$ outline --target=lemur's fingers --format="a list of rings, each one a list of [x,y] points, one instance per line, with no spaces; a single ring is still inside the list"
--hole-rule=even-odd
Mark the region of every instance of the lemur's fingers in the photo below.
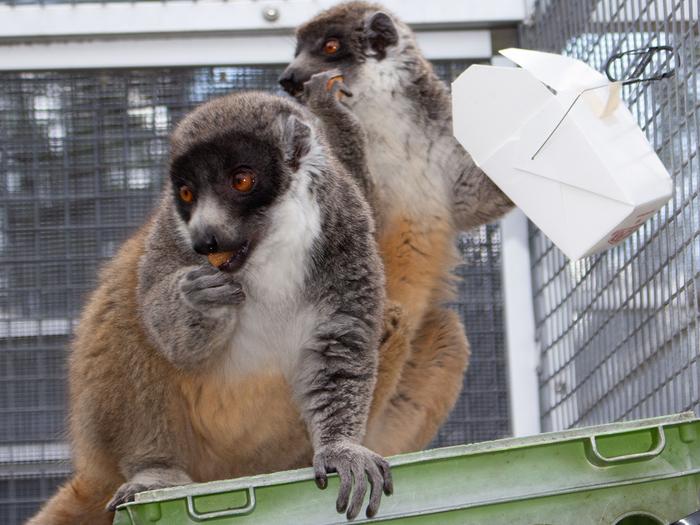
[[[384,493],[388,496],[393,494],[393,481],[390,466],[388,462],[383,458],[379,456],[376,463],[378,467],[381,472],[383,480],[383,489]]]
[[[237,305],[242,303],[246,297],[241,286],[237,283],[223,285],[204,289],[197,291],[196,298],[196,302],[201,305],[215,306],[220,305]]]
[[[336,75],[338,76],[332,76],[327,80],[326,85],[326,91],[331,91],[336,83],[341,83],[343,79],[344,78],[340,75]]]
[[[352,93],[343,81],[343,77],[340,69],[333,69],[314,74],[304,85],[304,98],[308,103],[326,105],[329,98],[339,100],[343,95],[352,97]],[[330,97],[327,96],[330,92]]]
[[[328,71],[325,72],[317,73],[311,76],[304,84],[304,95],[308,98],[315,94],[321,93],[322,94],[330,89],[329,81],[331,76]]]
[[[349,97],[353,97],[353,94],[342,80],[342,77],[333,77],[329,82],[333,82],[329,89],[334,97],[339,100],[342,98],[342,95]]]
[[[106,507],[107,510],[112,512],[116,510],[118,506],[134,500],[135,494],[148,490],[146,485],[139,483],[131,483],[127,482],[127,483],[122,484],[109,502]]]
[[[370,495],[366,513],[367,517],[374,517],[378,511],[383,492],[388,495],[392,490],[391,479],[389,464],[380,456],[368,449],[356,443],[348,442],[340,442],[319,449],[314,457],[313,465],[317,483],[321,488],[325,488],[326,472],[337,472],[340,481],[340,485],[335,509],[340,513],[346,512],[347,519],[352,520],[357,517],[362,508],[363,503],[368,490],[368,482],[370,487]]]
[[[354,519],[359,513],[362,507],[367,488],[367,482],[365,474],[365,465],[361,458],[357,458],[361,461],[353,462],[351,465],[351,469],[354,481],[354,488],[350,504],[346,515],[349,520]]]
[[[344,78],[339,70],[335,70],[324,73],[324,75],[327,79],[326,84],[326,91],[330,92],[334,95],[342,94],[348,96],[353,96],[352,93],[344,82]]]
[[[313,463],[316,485],[322,490],[327,488],[327,479],[326,466],[324,461],[322,457],[317,454],[314,458]]]
[[[341,95],[352,97],[352,93],[344,82],[344,78],[341,71],[338,69],[333,69],[319,74],[326,79],[326,91],[331,92],[334,97],[338,99],[342,98]]]
[[[346,511],[349,501],[352,485],[352,477],[350,469],[344,462],[335,466],[340,480],[340,486],[336,504],[336,509],[338,513],[342,513]]]
[[[134,497],[137,493],[171,486],[188,484],[192,482],[191,478],[183,471],[176,468],[151,468],[140,471],[136,474],[128,481],[124,483],[118,488],[113,497],[107,505],[105,510],[114,511],[121,504],[134,500]]]
[[[186,274],[187,280],[195,280],[201,277],[210,275],[214,275],[221,272],[216,268],[215,268],[210,265],[202,266],[197,267]]]
[[[370,496],[368,505],[366,511],[366,516],[370,518],[374,517],[378,511],[382,495],[383,477],[382,473],[377,465],[372,461],[370,461],[367,468],[367,472],[370,485]]]
[[[217,273],[212,275],[203,275],[194,279],[190,278],[189,273],[181,287],[182,291],[186,293],[192,291],[221,286],[231,282],[229,276],[223,272],[217,271]]]

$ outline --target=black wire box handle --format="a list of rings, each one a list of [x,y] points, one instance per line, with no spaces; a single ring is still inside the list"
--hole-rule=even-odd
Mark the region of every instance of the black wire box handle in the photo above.
[[[617,53],[608,58],[604,68],[607,78],[612,82],[620,82],[625,85],[639,82],[654,81],[669,78],[675,75],[676,70],[680,65],[680,56],[673,46],[665,45],[663,46],[652,46],[645,48],[639,48]],[[617,78],[613,71],[615,63],[629,57],[637,60],[633,70],[629,74],[626,79]],[[654,72],[649,76],[644,76],[645,71],[652,62],[656,55],[665,55],[660,62],[667,67]]]

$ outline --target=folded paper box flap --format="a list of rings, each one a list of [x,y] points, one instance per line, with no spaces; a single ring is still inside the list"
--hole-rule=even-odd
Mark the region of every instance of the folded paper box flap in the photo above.
[[[596,85],[604,85],[609,82],[605,76],[581,61],[565,56],[530,50],[514,48],[507,48],[498,52],[527,71],[540,81],[557,91],[574,91],[578,92]]]
[[[455,136],[490,178],[572,259],[595,253],[620,242],[654,213],[671,195],[672,186],[670,177],[624,104],[611,104],[607,97],[620,97],[604,77],[586,64],[567,57],[525,50],[510,49],[502,51],[504,55],[526,67],[522,69],[484,66],[472,66],[453,83],[453,111]],[[558,91],[555,95],[544,83]],[[581,93],[593,96],[588,101]]]

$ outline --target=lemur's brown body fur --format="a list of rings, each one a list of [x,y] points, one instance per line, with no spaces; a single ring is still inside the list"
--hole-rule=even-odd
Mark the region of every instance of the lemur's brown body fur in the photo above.
[[[102,285],[92,296],[77,329],[70,362],[71,426],[74,445],[74,466],[79,475],[63,486],[47,507],[29,523],[39,525],[109,525],[113,516],[104,507],[124,480],[115,461],[106,454],[97,436],[86,434],[82,416],[98,408],[104,413],[103,425],[130,428],[153,428],[153,440],[182,441],[183,461],[189,466],[194,481],[223,479],[306,466],[310,464],[312,451],[305,427],[292,400],[287,383],[279,376],[257,376],[237,385],[235,391],[223,389],[204,375],[181,373],[168,394],[152,389],[160,375],[173,373],[173,369],[154,348],[146,361],[137,353],[129,358],[130,347],[153,348],[138,319],[136,295],[137,266],[144,250],[143,244],[146,231],[142,230],[124,246],[117,256],[102,272]],[[388,454],[393,452],[390,436],[406,436],[403,446],[407,449],[419,448],[431,440],[458,392],[445,393],[444,384],[464,366],[464,359],[457,354],[450,363],[443,351],[456,343],[449,339],[460,322],[456,315],[442,312],[415,335],[414,344],[429,351],[416,366],[408,364],[405,327],[399,326],[395,311],[388,314],[387,339],[382,343],[378,377],[366,442],[373,449],[372,440],[385,445]],[[114,391],[130,397],[126,402],[135,408],[129,420],[114,419],[110,406],[114,401]],[[407,386],[413,392],[422,392],[431,406],[407,403],[398,406],[389,399],[400,395]],[[169,435],[158,435],[157,414],[167,412],[170,417],[183,417],[175,425],[180,431]],[[105,386],[88,399],[78,394],[96,381]],[[163,399],[170,399],[170,408],[159,406]],[[432,375],[425,375],[426,366],[434,367]],[[184,448],[186,444],[201,443],[197,448]],[[103,372],[116,369],[123,373],[115,375]],[[153,407],[146,411],[135,407]],[[197,434],[194,440],[187,433]]]
[[[311,463],[312,450],[305,426],[292,399],[287,382],[280,376],[257,375],[228,388],[212,381],[210,375],[181,372],[175,381],[169,383],[171,391],[166,393],[158,390],[164,383],[157,378],[173,374],[173,368],[152,346],[139,318],[136,288],[138,262],[144,252],[145,228],[125,244],[121,251],[101,272],[101,285],[92,296],[81,318],[75,337],[70,363],[71,430],[74,454],[74,469],[80,474],[63,486],[46,508],[29,523],[39,525],[106,525],[112,522],[112,514],[105,512],[105,507],[117,488],[125,481],[113,456],[106,454],[99,437],[85,432],[91,425],[82,420],[98,409],[103,413],[101,425],[123,427],[127,434],[130,428],[153,428],[153,441],[181,442],[182,461],[194,481],[209,481],[307,466]],[[389,362],[395,355],[400,362],[407,348],[393,311],[387,317],[392,335],[383,344],[385,360],[381,361],[374,403],[383,406],[390,391],[393,372],[399,368]],[[166,435],[159,434],[163,427],[156,420],[163,415],[182,419],[168,424],[169,428],[176,427],[178,432]],[[118,419],[119,410],[110,408],[118,401],[135,407],[128,419]],[[130,353],[131,348],[151,349],[146,359],[143,352]],[[97,383],[104,386],[98,391],[90,386]],[[164,399],[169,400],[170,407],[161,406]],[[116,392],[128,399],[115,399]],[[79,395],[89,389],[90,397]],[[119,369],[119,374],[108,373]]]
[[[460,319],[455,312],[445,308],[444,303],[452,298],[453,286],[448,276],[456,262],[453,231],[448,217],[433,216],[428,224],[421,224],[409,217],[399,216],[384,222],[378,240],[385,267],[387,297],[402,307],[402,320],[409,350],[403,354],[404,360],[396,363],[397,384],[382,412],[373,414],[365,441],[371,449],[390,455],[423,449],[430,443],[452,408],[461,390],[463,375],[468,363],[469,347]]]

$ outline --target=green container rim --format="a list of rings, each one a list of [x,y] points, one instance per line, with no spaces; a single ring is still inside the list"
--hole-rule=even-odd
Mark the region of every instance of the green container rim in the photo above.
[[[589,439],[595,450],[595,438],[610,435],[649,429],[659,429],[660,442],[659,446],[663,449],[664,435],[662,429],[671,426],[700,421],[692,411],[678,414],[641,420],[586,427],[557,432],[545,433],[526,437],[508,438],[482,443],[455,446],[399,455],[388,458],[391,465],[396,466],[412,463],[445,459],[454,457],[540,446],[584,439]],[[141,504],[195,497],[217,493],[238,491],[255,487],[262,487],[311,480],[315,477],[311,468],[300,469],[227,480],[215,481],[149,491],[137,494],[134,501],[118,507],[122,509]],[[658,453],[655,449],[646,453],[626,457],[625,460]],[[600,456],[603,461],[615,462],[619,458],[607,459]]]

